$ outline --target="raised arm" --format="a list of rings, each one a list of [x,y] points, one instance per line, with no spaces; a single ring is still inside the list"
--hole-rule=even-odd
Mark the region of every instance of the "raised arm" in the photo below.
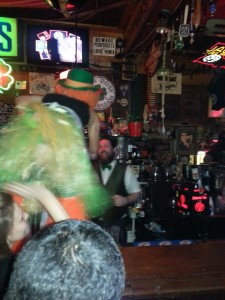
[[[42,205],[55,222],[61,221],[70,218],[68,214],[61,204],[60,204],[58,200],[45,186],[41,185],[34,184],[30,185],[27,185],[19,183],[7,183],[3,185],[3,189],[7,192],[13,193],[19,195],[23,197],[29,198],[29,197],[37,199]]]
[[[97,153],[99,145],[99,139],[100,123],[97,115],[96,112],[90,109],[90,118],[89,122],[87,126],[88,126],[89,147],[89,151],[91,156],[93,156],[93,158],[97,157]]]

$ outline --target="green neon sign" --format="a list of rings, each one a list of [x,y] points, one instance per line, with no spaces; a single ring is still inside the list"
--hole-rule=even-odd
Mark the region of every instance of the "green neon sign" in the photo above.
[[[13,76],[10,75],[12,71],[12,69],[11,65],[7,64],[3,59],[0,59],[0,94],[1,94],[5,91],[9,90],[14,82],[15,81]]]
[[[0,17],[0,56],[9,57],[13,57],[17,56],[18,52],[17,31],[17,19],[14,18]]]

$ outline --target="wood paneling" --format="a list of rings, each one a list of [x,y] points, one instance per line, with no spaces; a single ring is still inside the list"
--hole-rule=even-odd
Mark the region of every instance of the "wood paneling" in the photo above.
[[[225,262],[224,258],[225,248],[225,241],[211,241],[207,242],[197,242],[197,244],[173,246],[127,247],[122,247],[121,250],[124,260],[127,275],[126,286],[123,299],[152,299],[156,297],[163,300],[163,297],[174,297],[191,296],[204,294],[221,293],[225,292]],[[199,299],[194,297],[188,299]],[[214,299],[210,298],[205,297],[205,299]]]

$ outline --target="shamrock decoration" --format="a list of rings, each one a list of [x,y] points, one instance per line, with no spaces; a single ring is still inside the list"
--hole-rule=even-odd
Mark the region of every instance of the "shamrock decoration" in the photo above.
[[[2,59],[0,59],[0,93],[2,93],[7,90],[10,89],[11,86],[14,82],[14,78],[10,75],[12,71],[12,67],[8,64]]]
[[[100,95],[99,100],[103,100],[104,98],[107,94],[106,88],[104,87],[102,88],[101,86],[100,91]]]

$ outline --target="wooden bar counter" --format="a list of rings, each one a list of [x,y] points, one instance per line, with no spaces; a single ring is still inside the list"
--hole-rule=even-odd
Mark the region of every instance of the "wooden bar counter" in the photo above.
[[[123,255],[126,271],[126,287],[122,298],[123,300],[134,299],[162,299],[166,298],[175,299],[202,299],[206,300],[211,299],[225,299],[225,240],[220,240],[216,241],[197,241],[192,244],[184,245],[155,246],[127,247],[121,247],[122,257]],[[220,229],[225,231],[225,228]]]

